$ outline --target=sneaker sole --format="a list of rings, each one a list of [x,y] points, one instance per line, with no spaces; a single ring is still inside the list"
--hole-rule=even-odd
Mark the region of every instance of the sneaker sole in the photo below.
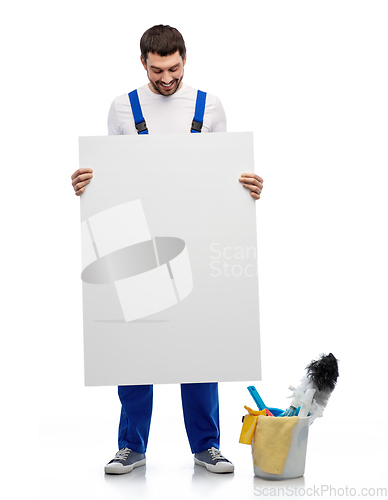
[[[121,466],[111,467],[105,466],[105,470],[104,468],[106,474],[123,474],[131,472],[133,469],[142,466],[146,464],[146,459],[144,459],[127,466]]]
[[[205,462],[201,461],[194,457],[194,460],[195,464],[205,467],[208,471],[215,473],[229,473],[234,472],[234,465],[230,463],[224,462],[220,462],[216,465],[209,464]]]

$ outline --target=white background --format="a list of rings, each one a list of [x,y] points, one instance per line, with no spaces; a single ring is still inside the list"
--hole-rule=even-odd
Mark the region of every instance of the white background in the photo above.
[[[1,423],[3,487],[12,487],[6,498],[32,497],[39,476],[41,483],[39,498],[157,498],[169,491],[170,498],[255,498],[273,484],[254,479],[249,447],[238,443],[244,404],[253,405],[245,386],[254,383],[269,406],[287,407],[288,385],[297,383],[306,364],[322,352],[333,352],[340,360],[340,379],[323,418],[315,422],[310,432],[305,478],[291,483],[297,488],[326,485],[354,488],[386,486],[387,409],[384,337],[387,332],[387,107],[387,3],[383,1],[202,1],[181,3],[110,1],[47,2],[13,2],[2,8],[0,31],[2,51],[1,107],[3,343],[1,353],[3,410]],[[115,454],[119,404],[114,388],[83,388],[83,366],[79,202],[72,191],[69,177],[78,165],[78,136],[106,134],[107,111],[114,97],[146,83],[146,76],[139,60],[139,38],[146,29],[158,23],[174,25],[184,34],[188,52],[185,82],[219,96],[227,114],[229,131],[254,131],[256,171],[264,178],[265,189],[257,207],[263,380],[220,384],[222,452],[236,464],[236,474],[216,477],[193,465],[183,426],[178,386],[156,386],[147,466],[120,478],[103,477],[103,465]]]

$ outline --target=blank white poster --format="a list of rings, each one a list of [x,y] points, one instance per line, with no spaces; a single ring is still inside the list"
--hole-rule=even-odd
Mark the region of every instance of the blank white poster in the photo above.
[[[91,167],[95,176],[81,198],[82,263],[85,377],[85,385],[117,385],[259,380],[261,376],[260,363],[259,312],[255,202],[238,180],[242,172],[254,172],[252,133],[221,133],[217,134],[172,134],[168,135],[85,137],[80,138],[80,167]]]

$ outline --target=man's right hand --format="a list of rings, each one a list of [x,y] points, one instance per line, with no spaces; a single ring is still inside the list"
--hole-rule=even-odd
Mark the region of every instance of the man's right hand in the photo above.
[[[86,190],[86,185],[90,183],[93,176],[93,170],[90,168],[80,168],[72,174],[71,178],[74,191],[77,196],[79,196]]]

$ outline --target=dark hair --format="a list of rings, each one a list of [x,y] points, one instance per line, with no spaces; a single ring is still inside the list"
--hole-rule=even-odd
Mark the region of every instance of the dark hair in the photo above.
[[[149,52],[157,54],[163,57],[174,54],[179,51],[181,57],[184,58],[186,53],[186,49],[183,37],[180,32],[176,29],[167,25],[156,25],[146,31],[141,37],[140,44],[141,55],[145,63]]]

